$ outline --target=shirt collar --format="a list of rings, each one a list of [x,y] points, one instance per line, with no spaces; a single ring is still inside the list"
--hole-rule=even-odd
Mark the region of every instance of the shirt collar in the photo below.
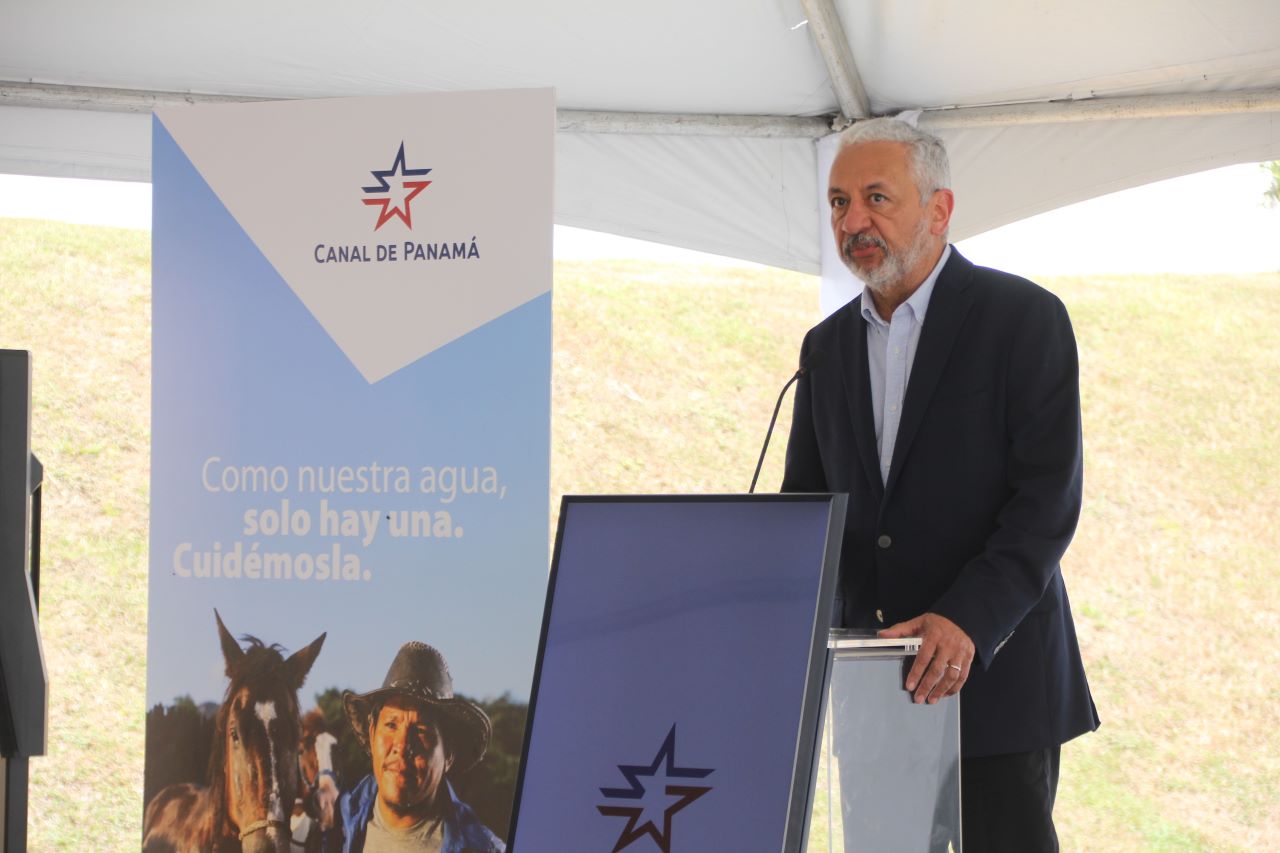
[[[946,244],[938,261],[921,284],[904,303],[910,307],[917,322],[923,324],[935,283],[952,252],[950,244]],[[875,308],[870,289],[864,284],[860,307],[863,318],[868,322],[884,327],[888,326],[887,322],[881,318]]]

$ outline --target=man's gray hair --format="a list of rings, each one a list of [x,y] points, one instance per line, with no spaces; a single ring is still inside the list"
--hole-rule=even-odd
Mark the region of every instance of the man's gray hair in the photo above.
[[[941,189],[951,189],[948,155],[940,138],[896,118],[882,117],[859,121],[841,133],[839,145],[840,150],[855,144],[882,141],[904,143],[908,148],[911,171],[920,193],[921,203],[926,203],[935,191]]]

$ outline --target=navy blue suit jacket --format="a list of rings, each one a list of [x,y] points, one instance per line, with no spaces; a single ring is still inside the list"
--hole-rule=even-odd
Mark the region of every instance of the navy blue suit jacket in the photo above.
[[[857,298],[810,331],[805,339],[782,490],[849,493],[835,621],[838,627],[879,628],[929,612],[942,614],[963,629],[976,645],[976,657],[961,695],[962,753],[967,757],[1025,751],[1059,744],[1099,725],[1085,676],[1059,563],[1074,533],[1082,501],[1082,455],[1077,350],[1066,308],[1056,296],[1026,280],[971,264],[953,249],[931,296],[909,379],[888,480],[882,484],[871,406],[865,325]]]

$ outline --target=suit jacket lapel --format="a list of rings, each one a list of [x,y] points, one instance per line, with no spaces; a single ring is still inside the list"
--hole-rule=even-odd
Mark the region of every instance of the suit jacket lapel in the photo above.
[[[909,378],[885,492],[891,494],[898,478],[903,461],[919,428],[972,302],[972,295],[969,290],[973,266],[953,248],[951,256],[937,279],[929,303]]]
[[[866,323],[860,312],[860,298],[856,298],[845,308],[837,329],[843,383],[857,449],[864,473],[878,497],[883,495],[884,486],[880,472],[871,400],[866,333]]]

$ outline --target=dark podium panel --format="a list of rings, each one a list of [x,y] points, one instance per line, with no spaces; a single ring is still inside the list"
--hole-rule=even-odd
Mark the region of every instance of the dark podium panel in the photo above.
[[[39,528],[41,468],[30,449],[31,377],[31,355],[24,351],[0,350],[0,852],[25,851],[26,845],[28,758],[45,753],[47,722],[47,681],[37,619],[39,584]]]

